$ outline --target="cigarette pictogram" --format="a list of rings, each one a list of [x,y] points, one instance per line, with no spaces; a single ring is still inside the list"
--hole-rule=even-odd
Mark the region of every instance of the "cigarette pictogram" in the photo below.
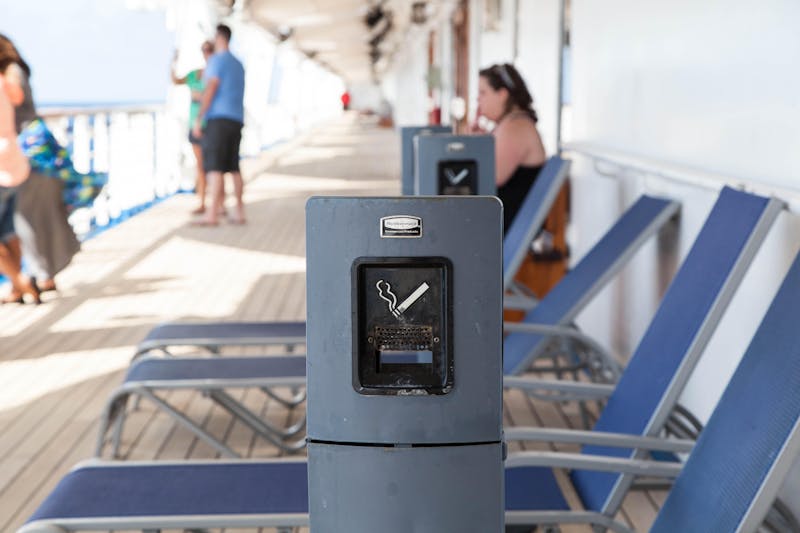
[[[430,287],[425,281],[416,289],[398,306],[396,295],[392,292],[390,283],[380,279],[376,284],[379,297],[388,303],[389,310],[397,319],[426,292]]]

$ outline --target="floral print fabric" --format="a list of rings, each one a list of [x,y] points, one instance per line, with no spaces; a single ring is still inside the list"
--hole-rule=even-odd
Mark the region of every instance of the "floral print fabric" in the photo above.
[[[107,182],[109,176],[105,173],[92,173],[82,174],[75,170],[68,151],[60,145],[42,119],[37,118],[24,127],[17,139],[23,152],[27,156],[32,170],[37,171],[49,177],[60,180],[64,183],[63,192],[63,200],[69,212],[81,207],[86,207],[91,205]]]

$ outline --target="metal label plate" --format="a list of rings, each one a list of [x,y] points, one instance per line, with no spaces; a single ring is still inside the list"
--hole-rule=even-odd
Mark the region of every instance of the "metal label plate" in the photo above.
[[[380,232],[381,238],[420,238],[422,235],[422,218],[409,215],[395,215],[380,218]]]

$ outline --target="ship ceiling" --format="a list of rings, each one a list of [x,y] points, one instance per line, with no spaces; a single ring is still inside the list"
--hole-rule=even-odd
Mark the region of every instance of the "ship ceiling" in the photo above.
[[[243,20],[259,25],[283,40],[291,40],[297,49],[335,72],[351,83],[380,79],[397,53],[406,43],[411,31],[419,31],[436,16],[440,16],[451,2],[439,0],[321,0],[239,0],[234,9],[240,10]],[[230,0],[220,0],[220,6],[231,6]]]

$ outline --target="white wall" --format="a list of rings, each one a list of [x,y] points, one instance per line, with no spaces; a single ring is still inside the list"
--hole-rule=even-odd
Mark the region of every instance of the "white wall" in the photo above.
[[[352,84],[348,87],[351,97],[351,109],[363,111],[369,110],[376,111],[380,108],[381,102],[384,97],[381,91],[381,87],[372,83],[364,82],[362,83]]]
[[[561,0],[519,0],[518,23],[517,57],[515,64],[523,77],[534,99],[534,105],[539,117],[538,129],[547,154],[554,154],[557,149],[557,138],[558,116],[560,104],[559,91],[560,35],[560,8]]]
[[[384,95],[392,105],[394,121],[396,126],[428,124],[428,113],[430,105],[427,82],[428,68],[428,31],[419,27],[410,27],[402,48],[397,50],[393,58],[391,69],[384,78]]]
[[[440,105],[442,124],[451,124],[450,109],[450,102],[454,96],[455,86],[455,60],[454,47],[453,30],[450,16],[446,16],[440,21],[436,27],[435,56],[435,64],[439,69],[441,86],[438,91],[436,102]]]
[[[501,0],[501,17],[495,28],[488,28],[483,9],[477,12],[471,12],[479,22],[479,27],[481,31],[480,44],[480,62],[479,69],[497,63],[512,63],[514,52],[514,33],[515,17],[514,8],[516,0]],[[482,0],[482,4],[487,0]]]
[[[270,87],[272,72],[271,66],[277,51],[275,39],[260,28],[248,24],[234,23],[231,50],[234,55],[242,61],[245,69],[245,92],[244,96],[245,124],[242,134],[241,154],[251,156],[257,154],[263,147],[274,141],[275,128],[265,120],[269,112],[267,96]]]
[[[626,0],[573,0],[573,17],[575,138],[584,141],[595,141],[623,150],[736,177],[800,188],[800,105],[800,72],[796,66],[800,51],[800,4],[794,0],[765,0],[756,4],[747,0],[677,0],[670,2]]]
[[[469,47],[468,52],[470,69],[468,75],[468,93],[465,97],[469,99],[467,103],[467,118],[468,122],[472,122],[476,119],[478,84],[478,72],[484,65],[482,41],[481,37],[483,24],[482,16],[483,14],[483,4],[486,0],[468,0],[469,17],[468,22],[469,38],[468,36]]]

